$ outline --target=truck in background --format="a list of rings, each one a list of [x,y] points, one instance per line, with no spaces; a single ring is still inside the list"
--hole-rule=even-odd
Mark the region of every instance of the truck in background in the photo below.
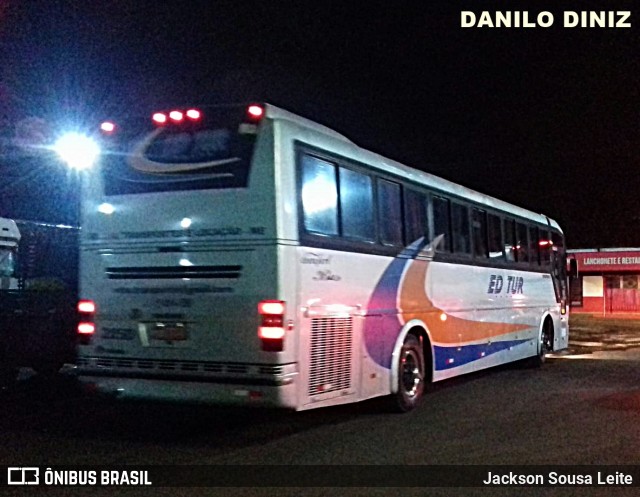
[[[15,378],[20,367],[29,367],[42,375],[56,374],[65,363],[73,363],[75,356],[75,334],[77,287],[78,228],[68,226],[0,218],[0,382],[5,384]]]

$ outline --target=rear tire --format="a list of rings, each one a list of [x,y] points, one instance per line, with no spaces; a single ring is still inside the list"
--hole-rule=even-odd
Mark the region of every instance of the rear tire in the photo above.
[[[539,337],[537,354],[530,359],[530,363],[532,367],[541,367],[546,361],[546,354],[552,350],[552,334],[553,336],[551,320],[547,319],[544,323]]]
[[[408,335],[405,340],[401,349],[400,358],[398,368],[398,380],[397,391],[394,395],[395,407],[401,412],[407,412],[417,407],[422,400],[425,390],[425,365],[423,349],[419,339],[413,335]]]

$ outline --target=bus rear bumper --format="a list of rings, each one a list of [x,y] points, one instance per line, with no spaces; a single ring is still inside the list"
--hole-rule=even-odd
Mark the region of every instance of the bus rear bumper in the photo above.
[[[116,399],[146,400],[206,404],[227,406],[262,407],[296,409],[297,404],[296,391],[296,384],[293,379],[272,385],[256,384],[237,384],[226,382],[202,381],[185,381],[158,379],[146,379],[84,374],[80,373],[77,378],[83,386],[86,393],[99,395]]]

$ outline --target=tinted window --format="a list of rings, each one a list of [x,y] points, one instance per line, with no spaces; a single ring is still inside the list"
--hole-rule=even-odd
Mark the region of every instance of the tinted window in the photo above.
[[[340,168],[340,201],[342,220],[342,234],[346,237],[356,238],[373,241],[375,238],[375,226],[373,220],[373,204],[372,181],[369,176],[344,168]]]
[[[517,240],[516,244],[517,252],[516,260],[519,262],[527,262],[530,260],[528,252],[529,245],[528,240],[528,233],[527,226],[521,223],[517,223]]]
[[[379,224],[380,240],[383,244],[390,245],[402,245],[402,223],[401,198],[400,186],[398,184],[383,180],[378,180],[378,218]]]
[[[119,124],[118,131],[109,136],[104,136],[101,145],[103,149],[101,168],[103,175],[106,195],[113,195],[188,190],[247,187],[250,164],[258,128],[246,124],[246,107],[240,106],[224,108],[203,108],[201,118],[197,120],[186,119],[179,123],[172,123],[159,127],[154,125],[148,115],[140,119],[129,119],[125,116],[118,120]]]
[[[405,196],[405,221],[407,240],[409,244],[423,237],[427,234],[427,219],[426,210],[427,204],[425,195],[408,189]]]
[[[452,228],[453,238],[453,251],[457,253],[470,254],[471,250],[469,227],[468,207],[458,204],[452,203],[451,206]]]
[[[309,232],[331,235],[338,235],[336,169],[333,164],[305,154],[302,159],[302,200],[304,216],[304,227]]]
[[[474,256],[481,258],[488,258],[487,239],[486,212],[478,209],[472,209],[472,229],[474,245]]]
[[[506,260],[512,262],[516,261],[516,252],[515,221],[511,219],[505,219],[504,224],[504,252]]]
[[[436,197],[434,196],[432,200],[434,231],[434,238],[440,235],[444,235],[442,242],[437,248],[439,250],[449,252],[451,249],[451,234],[450,223],[449,200],[441,197]]]
[[[539,265],[539,232],[538,228],[534,227],[529,227],[529,254],[530,260],[534,265]]]
[[[504,259],[502,239],[502,226],[501,217],[490,214],[488,216],[488,243],[489,257],[494,260]]]
[[[553,247],[549,233],[547,230],[540,230],[539,239],[539,244],[540,260],[542,265],[546,267],[550,266],[551,262],[551,257],[552,247]]]

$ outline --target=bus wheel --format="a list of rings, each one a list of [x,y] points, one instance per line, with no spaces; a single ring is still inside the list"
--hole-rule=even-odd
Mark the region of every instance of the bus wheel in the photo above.
[[[425,388],[425,364],[422,346],[418,338],[413,335],[408,335],[405,340],[401,350],[398,374],[398,389],[395,395],[396,407],[402,412],[406,412],[418,406],[423,396]]]
[[[530,364],[534,367],[541,367],[546,361],[546,353],[552,349],[552,336],[553,334],[551,321],[547,319],[543,325],[539,340],[537,354],[531,358]]]

